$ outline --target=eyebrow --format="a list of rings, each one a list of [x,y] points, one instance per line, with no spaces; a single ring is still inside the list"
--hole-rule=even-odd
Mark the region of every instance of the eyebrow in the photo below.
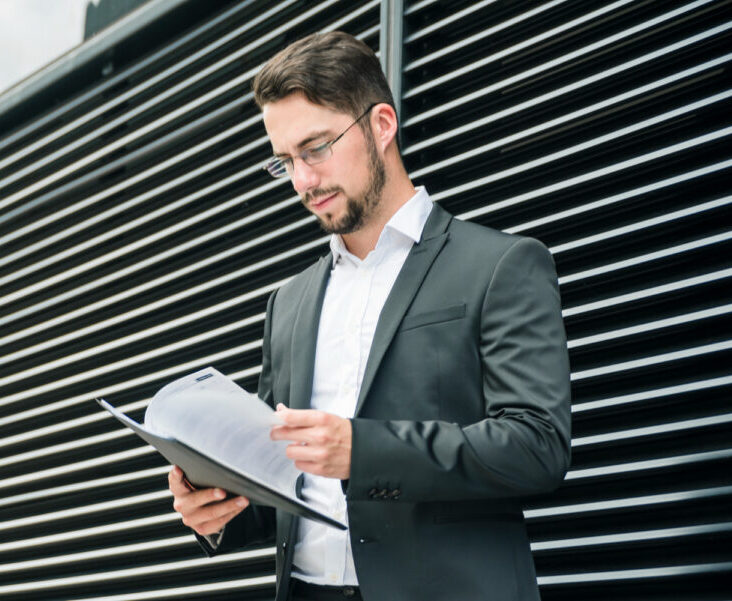
[[[297,144],[297,149],[302,149],[318,139],[332,134],[332,130],[322,130],[320,131],[314,132],[302,140]],[[278,158],[288,156],[287,153],[273,152],[274,156]]]

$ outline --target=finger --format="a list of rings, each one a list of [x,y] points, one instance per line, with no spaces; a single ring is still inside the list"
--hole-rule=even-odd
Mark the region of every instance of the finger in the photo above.
[[[323,465],[319,463],[315,462],[305,461],[295,461],[294,464],[295,468],[299,470],[313,475],[322,476],[327,476],[326,471]]]
[[[317,462],[322,463],[326,461],[329,454],[326,448],[320,447],[315,447],[305,446],[298,444],[291,444],[286,449],[286,456],[295,461]]]
[[[350,469],[348,465],[343,463],[339,463],[325,464],[321,462],[295,461],[294,466],[300,471],[319,476],[343,480],[347,480],[350,476]]]
[[[181,495],[191,491],[186,485],[184,479],[184,475],[182,471],[178,466],[174,466],[170,471],[168,475],[169,489],[175,495]]]
[[[223,527],[241,512],[245,508],[237,508],[237,509],[218,518],[199,525],[195,530],[199,535],[210,535],[218,533]]]
[[[301,427],[275,426],[271,429],[270,436],[271,440],[287,440],[295,442],[309,442],[313,440],[313,428],[307,427]]]
[[[169,483],[169,488],[175,497],[181,497],[191,492],[195,492],[199,490],[194,485],[193,486],[179,467],[175,466],[169,473],[168,477]],[[216,493],[214,494],[220,496],[222,493]]]
[[[185,516],[188,516],[202,507],[222,501],[226,498],[226,492],[219,488],[212,488],[193,491],[186,490],[184,493],[174,495],[174,501],[173,506],[174,510]]]
[[[305,427],[323,424],[327,418],[327,413],[317,410],[303,410],[284,408],[277,411],[277,416],[284,422],[286,426],[295,427]]]
[[[183,523],[197,531],[201,527],[205,524],[217,521],[230,514],[236,514],[240,512],[249,505],[249,500],[244,497],[237,497],[225,500],[198,507],[194,510],[187,512],[181,512],[181,516]]]

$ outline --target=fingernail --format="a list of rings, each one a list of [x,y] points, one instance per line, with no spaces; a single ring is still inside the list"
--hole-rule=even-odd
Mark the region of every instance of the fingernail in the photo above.
[[[225,491],[224,491],[221,489],[216,489],[214,493],[214,496],[219,499],[223,499],[226,495]]]
[[[285,409],[285,407],[283,403],[278,403],[276,407],[276,410],[279,411]]]
[[[247,505],[247,501],[246,500],[242,498],[237,498],[235,504],[240,507],[244,507]]]

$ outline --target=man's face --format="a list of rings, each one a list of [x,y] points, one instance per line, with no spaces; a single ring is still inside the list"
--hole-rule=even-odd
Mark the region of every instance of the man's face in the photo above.
[[[379,154],[369,128],[367,135],[356,123],[332,147],[332,156],[322,163],[308,165],[296,156],[305,150],[334,139],[353,123],[355,117],[309,102],[302,94],[298,93],[265,105],[263,109],[264,123],[275,155],[282,158],[295,157],[291,177],[293,185],[305,205],[318,219],[324,230],[330,233],[347,234],[358,230],[369,221],[380,201],[386,177],[383,160]],[[360,123],[368,123],[369,115],[365,115]]]

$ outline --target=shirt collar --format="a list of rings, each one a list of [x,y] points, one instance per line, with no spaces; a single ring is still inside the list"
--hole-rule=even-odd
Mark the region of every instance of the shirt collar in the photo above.
[[[397,211],[386,224],[379,238],[380,243],[387,230],[398,233],[416,243],[420,241],[424,227],[431,211],[433,204],[425,188],[421,186],[416,188],[416,193],[403,205]],[[351,256],[340,235],[333,234],[330,239],[330,247],[332,255],[332,265],[335,266],[341,256]]]

